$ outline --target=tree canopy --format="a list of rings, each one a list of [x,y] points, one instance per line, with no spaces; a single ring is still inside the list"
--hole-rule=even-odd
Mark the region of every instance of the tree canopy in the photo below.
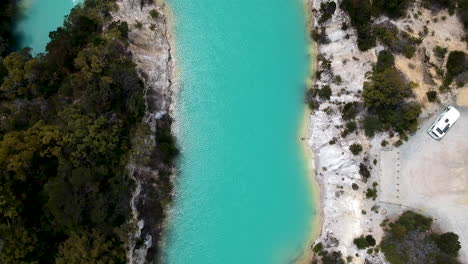
[[[382,251],[390,264],[402,264],[406,263],[419,264],[459,264],[456,257],[460,249],[460,245],[457,235],[450,232],[439,235],[431,231],[431,227],[433,222],[432,218],[421,215],[412,211],[407,211],[400,216],[396,221],[392,222],[385,221],[382,225],[384,226],[385,234],[380,245]]]
[[[145,128],[143,117],[145,110],[143,85],[127,48],[129,27],[125,22],[116,21],[110,22],[110,13],[116,6],[114,0],[85,0],[67,16],[62,27],[50,33],[51,40],[44,53],[33,57],[28,48],[11,52],[2,52],[5,42],[0,38],[0,137],[0,233],[0,262],[7,264],[28,263],[126,263],[125,255],[129,234],[132,230],[130,201],[135,185],[126,167],[133,152],[131,148],[134,137],[155,136],[157,143],[156,148],[144,153],[139,164],[154,167],[160,175],[155,183],[160,189],[150,198],[153,205],[155,226],[161,222],[163,216],[161,204],[170,196],[169,171],[178,152],[170,128],[170,117],[164,116],[158,124],[156,135],[151,135],[151,130]],[[0,5],[0,34],[5,30],[5,20],[3,16],[8,10],[2,9],[6,2]],[[14,40],[8,44],[8,50],[13,47]]]

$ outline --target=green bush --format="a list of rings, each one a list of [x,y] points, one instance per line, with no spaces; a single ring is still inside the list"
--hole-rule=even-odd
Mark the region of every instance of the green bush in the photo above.
[[[380,247],[386,258],[390,264],[422,263],[449,264],[461,264],[455,259],[459,249],[458,235],[449,232],[441,235],[434,234],[431,230],[432,219],[408,210],[400,216],[395,222],[384,221],[381,225],[385,231]],[[439,248],[438,243],[445,249]]]
[[[350,134],[356,131],[357,130],[357,126],[355,122],[349,121],[351,122],[347,122],[345,126],[345,129],[342,134],[342,137],[345,137]]]
[[[343,10],[347,12],[351,19],[352,26],[356,29],[358,38],[358,47],[361,51],[365,51],[375,46],[376,45],[376,41],[372,26],[371,27],[372,17],[372,6],[370,0],[343,0],[340,6]]]
[[[448,48],[439,47],[441,46],[436,46],[433,50],[435,56],[442,59],[446,57],[445,56],[448,50],[446,49]]]
[[[375,67],[375,71],[378,72],[382,72],[390,68],[393,68],[395,59],[393,54],[389,51],[385,50],[382,50],[378,55],[378,59]]]
[[[458,235],[452,232],[448,232],[438,236],[435,240],[437,245],[443,252],[452,256],[457,256],[458,253],[461,248]]]
[[[370,78],[370,80],[364,83],[363,95],[366,106],[371,114],[375,114],[384,125],[394,129],[399,132],[414,132],[417,128],[418,124],[417,119],[421,111],[421,107],[418,103],[407,102],[406,99],[413,95],[412,90],[409,84],[405,82],[400,72],[399,72],[394,68],[389,68],[381,72],[374,71]],[[368,134],[372,136],[372,129],[368,129]],[[366,120],[370,121],[374,120]]]
[[[354,239],[354,243],[358,249],[365,249],[369,247],[372,247],[376,245],[376,242],[372,235],[369,235],[365,236],[361,236],[357,238]]]
[[[375,200],[377,197],[377,191],[376,186],[377,186],[374,182],[373,187],[374,188],[368,188],[366,192],[366,198],[369,199]]]
[[[316,101],[316,97],[318,93],[318,89],[312,88],[306,90],[305,100],[306,104],[310,107],[308,108],[313,111],[313,110],[318,109],[319,105],[320,105],[318,101],[317,99]]]
[[[345,104],[342,110],[342,116],[343,120],[350,120],[355,118],[358,112],[357,102],[349,102]]]
[[[361,145],[359,144],[355,144],[357,143],[350,145],[349,150],[350,148],[351,153],[354,155],[358,155],[363,149]]]
[[[326,29],[323,27],[321,28],[315,28],[311,30],[311,38],[315,41],[320,44],[328,44],[330,41],[326,33]]]
[[[374,9],[377,14],[384,14],[392,18],[397,18],[404,17],[406,14],[407,9],[409,5],[413,4],[416,0],[374,0],[373,3]]]
[[[365,179],[366,179],[370,178],[371,175],[369,170],[367,166],[365,164],[361,163],[360,162],[359,168],[359,172],[361,176]]]
[[[435,91],[428,91],[426,94],[427,97],[429,102],[436,102],[437,100],[437,92]]]
[[[415,46],[411,44],[408,44],[403,46],[403,55],[408,58],[409,58],[409,59],[413,57],[416,51],[416,47]]]
[[[159,17],[159,13],[156,9],[152,9],[150,12],[151,17],[154,19],[158,19]]]
[[[322,2],[320,6],[320,9],[321,15],[318,21],[319,24],[322,24],[329,20],[334,13],[336,9],[336,4],[334,1],[330,1],[328,2]]]
[[[456,1],[452,0],[423,0],[422,2],[425,8],[438,10],[443,9],[448,9],[453,10],[455,7]]]
[[[466,55],[463,51],[453,51],[449,53],[448,59],[446,64],[446,68],[447,70],[446,74],[452,77],[454,77],[463,72],[467,70],[467,66]]]
[[[457,13],[465,28],[466,30],[468,27],[468,0],[458,0],[458,4]]]
[[[332,94],[332,91],[330,85],[326,85],[322,87],[323,88],[318,91],[319,98],[324,99],[329,100]]]
[[[365,135],[371,138],[377,133],[383,130],[383,125],[379,118],[380,117],[378,117],[374,115],[367,115],[363,120],[363,125],[365,133]]]

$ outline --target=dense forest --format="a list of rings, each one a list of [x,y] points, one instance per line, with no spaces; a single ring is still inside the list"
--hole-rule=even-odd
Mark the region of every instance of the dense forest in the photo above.
[[[16,20],[20,18],[20,13],[18,7],[18,0],[2,0],[0,3],[0,57],[11,51],[17,47],[17,42],[20,40],[18,34],[15,34],[14,29],[14,24]]]
[[[351,19],[352,26],[356,29],[358,46],[360,50],[364,51],[376,46],[376,30],[373,24],[373,20],[381,15],[385,15],[394,19],[406,17],[408,7],[415,3],[415,0],[343,0],[340,7],[347,12]],[[451,14],[456,13],[466,29],[468,25],[468,0],[423,0],[422,3],[426,8],[431,9],[435,11],[443,9],[448,9]]]
[[[111,11],[117,8],[113,0],[88,0],[74,8],[61,27],[50,33],[51,40],[45,53],[32,57],[28,48],[8,53],[17,45],[11,29],[17,13],[15,0],[0,3],[1,46],[4,50],[0,63],[0,263],[125,263],[129,234],[134,228],[130,221],[131,216],[130,199],[135,183],[126,167],[133,152],[132,145],[133,139],[144,130],[145,124],[141,121],[145,111],[143,84],[138,75],[131,54],[127,51],[129,26],[124,22],[111,22]],[[162,122],[157,137],[159,144],[152,154],[152,162],[164,168],[170,167],[177,152],[173,138],[169,131],[171,122]],[[166,193],[170,191],[167,168],[163,185]],[[162,217],[161,206],[157,206],[155,222],[160,222]]]

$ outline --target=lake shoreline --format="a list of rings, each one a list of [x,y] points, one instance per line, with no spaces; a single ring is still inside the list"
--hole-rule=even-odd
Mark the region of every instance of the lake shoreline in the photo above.
[[[309,143],[310,135],[310,117],[312,112],[307,105],[304,108],[304,112],[301,121],[300,133],[299,138],[301,142],[301,148],[302,154],[306,163],[307,173],[310,184],[311,196],[315,211],[314,217],[311,223],[311,233],[307,242],[303,256],[299,259],[298,263],[309,263],[313,257],[313,252],[310,248],[314,241],[320,237],[322,231],[323,219],[323,204],[322,189],[316,177],[316,166],[313,151]],[[306,21],[306,31],[308,43],[307,46],[307,54],[309,61],[309,66],[308,75],[306,83],[306,90],[310,89],[314,86],[315,80],[314,76],[317,69],[317,62],[316,57],[318,45],[311,37],[310,33],[313,27],[314,19],[308,0],[303,0],[302,3],[304,10]]]
[[[137,66],[140,77],[143,81],[145,87],[144,96],[146,111],[143,121],[148,128],[141,137],[146,143],[146,147],[140,150],[142,155],[149,158],[156,147],[157,133],[160,129],[169,129],[171,134],[174,135],[173,127],[174,119],[175,74],[174,43],[171,11],[164,1],[156,1],[152,4],[141,5],[131,0],[123,0],[117,2],[120,9],[113,14],[113,21],[125,21],[129,26],[129,49],[132,53],[134,62]],[[164,168],[154,167],[151,161],[142,163],[134,159],[128,166],[129,171],[136,182],[136,188],[133,194],[131,203],[133,215],[132,223],[137,227],[134,233],[129,234],[129,242],[127,256],[130,264],[141,264],[154,261],[159,262],[162,255],[161,248],[166,224],[173,197],[175,164],[171,164]],[[158,204],[162,211],[162,215],[157,215],[151,204]]]

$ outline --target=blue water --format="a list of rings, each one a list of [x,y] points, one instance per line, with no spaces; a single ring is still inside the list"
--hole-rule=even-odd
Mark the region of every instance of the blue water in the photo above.
[[[64,17],[69,14],[70,10],[81,0],[21,0],[21,5],[23,8],[24,18],[19,21],[16,29],[22,36],[22,43],[19,44],[23,47],[28,47],[32,48],[32,53],[35,54],[44,52],[47,44],[50,40],[48,32],[55,31],[57,27],[62,26],[64,21]]]
[[[310,185],[298,137],[298,132],[303,111],[303,97],[308,61],[304,11],[300,0],[168,0],[174,15],[177,65],[179,69],[181,86],[177,102],[177,134],[182,153],[177,177],[174,207],[170,215],[169,226],[165,236],[164,263],[175,264],[193,263],[198,264],[289,263],[302,252],[311,233],[311,224],[315,214]]]

